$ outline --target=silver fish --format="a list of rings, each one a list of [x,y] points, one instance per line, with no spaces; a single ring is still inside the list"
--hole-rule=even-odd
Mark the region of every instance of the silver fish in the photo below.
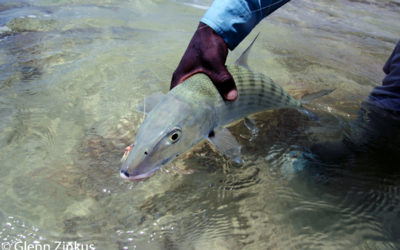
[[[286,108],[296,108],[304,111],[302,104],[316,98],[328,94],[333,90],[324,91],[313,94],[303,100],[296,100],[268,77],[262,74],[253,72],[247,68],[246,58],[253,42],[237,61],[241,65],[227,66],[235,81],[238,91],[238,98],[232,102],[224,101],[210,79],[204,74],[195,74],[166,94],[156,93],[145,99],[140,108],[147,116],[138,131],[135,141],[125,153],[120,175],[124,179],[128,179],[133,181],[143,179],[151,176],[160,168],[205,139],[209,141],[220,151],[236,162],[241,163],[240,146],[233,135],[224,126],[254,113],[273,109]]]

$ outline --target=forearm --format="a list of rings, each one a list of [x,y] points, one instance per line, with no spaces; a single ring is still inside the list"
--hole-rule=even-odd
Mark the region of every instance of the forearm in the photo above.
[[[264,17],[267,16],[290,0],[219,0],[215,0],[201,20],[204,23],[211,27],[219,35],[224,39],[230,49],[233,50]]]

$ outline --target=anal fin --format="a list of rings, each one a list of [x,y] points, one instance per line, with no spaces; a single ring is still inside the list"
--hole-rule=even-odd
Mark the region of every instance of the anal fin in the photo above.
[[[259,131],[259,129],[257,127],[256,121],[248,117],[245,117],[243,121],[243,122],[247,129],[251,132],[251,136],[250,141],[254,140],[254,138],[258,135]]]

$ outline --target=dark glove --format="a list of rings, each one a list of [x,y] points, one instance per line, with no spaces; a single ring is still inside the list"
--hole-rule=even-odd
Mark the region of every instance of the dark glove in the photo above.
[[[205,24],[200,22],[200,23],[186,51],[172,77],[170,89],[174,88],[186,79],[195,74],[201,72],[209,76],[209,77],[216,87],[224,100],[233,101],[237,98],[237,89],[233,78],[226,68],[225,64],[228,52],[227,46],[224,40],[220,36],[215,33],[215,31]]]

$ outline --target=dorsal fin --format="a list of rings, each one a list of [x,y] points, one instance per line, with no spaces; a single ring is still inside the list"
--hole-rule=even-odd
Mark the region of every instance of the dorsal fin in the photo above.
[[[256,40],[260,33],[258,33],[251,43],[247,48],[235,62],[235,65],[238,65],[247,68],[249,68],[247,61],[248,59],[248,55],[250,50],[252,46]]]

